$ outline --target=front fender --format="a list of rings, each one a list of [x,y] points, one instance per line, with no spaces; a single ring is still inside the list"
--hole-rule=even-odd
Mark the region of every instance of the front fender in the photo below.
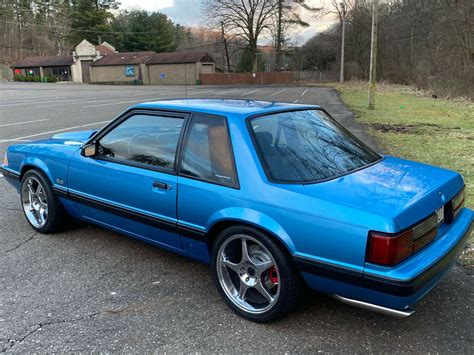
[[[209,231],[218,223],[225,221],[242,222],[240,223],[251,224],[264,230],[273,235],[284,244],[292,254],[296,251],[294,244],[287,233],[280,224],[270,217],[256,210],[239,207],[229,207],[215,212],[209,219],[205,228]]]
[[[48,178],[53,185],[54,183],[53,175],[48,167],[40,158],[32,156],[27,156],[22,162],[19,170],[21,175],[23,175],[25,171],[29,169],[30,167],[38,169],[45,173]]]

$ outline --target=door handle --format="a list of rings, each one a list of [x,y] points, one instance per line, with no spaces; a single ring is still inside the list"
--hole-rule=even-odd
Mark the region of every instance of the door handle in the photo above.
[[[154,181],[152,185],[154,187],[152,188],[157,188],[165,190],[171,190],[171,185],[168,184],[163,182],[158,181]]]

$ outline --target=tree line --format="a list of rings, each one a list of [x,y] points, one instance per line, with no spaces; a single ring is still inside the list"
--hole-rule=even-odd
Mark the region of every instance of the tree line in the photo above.
[[[431,91],[438,95],[460,95],[474,97],[474,4],[473,0],[389,0],[379,2],[377,79],[394,83],[409,84]],[[371,12],[372,0],[344,0],[347,10],[345,19],[346,23],[345,60],[346,78],[367,80],[369,73],[371,26]],[[312,70],[332,71],[337,80],[340,60],[342,10],[340,6],[341,1],[333,1],[331,10],[338,14],[339,22],[326,31],[317,35],[308,41],[304,47],[304,69]]]
[[[95,44],[107,41],[116,47],[120,51],[173,51],[188,40],[190,33],[183,27],[174,23],[164,14],[157,12],[149,12],[140,10],[118,11],[118,1],[114,0],[1,0],[0,5],[0,51],[1,61],[8,64],[17,59],[37,55],[55,55],[70,54],[73,49],[82,39],[86,39]]]

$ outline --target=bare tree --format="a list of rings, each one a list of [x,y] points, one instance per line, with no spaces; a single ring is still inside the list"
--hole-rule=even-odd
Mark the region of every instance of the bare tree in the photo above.
[[[247,45],[248,50],[252,55],[252,63],[255,71],[256,67],[257,41],[259,37],[264,31],[269,29],[271,21],[277,10],[278,1],[274,0],[206,0],[203,5],[204,10],[211,25],[217,28],[223,26],[226,33],[233,34],[237,37],[241,38]]]

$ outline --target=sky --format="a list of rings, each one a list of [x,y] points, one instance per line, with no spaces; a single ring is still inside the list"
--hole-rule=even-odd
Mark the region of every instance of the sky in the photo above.
[[[129,9],[133,8],[140,9],[144,9],[148,11],[159,11],[169,16],[174,22],[187,27],[196,27],[205,25],[201,15],[201,0],[120,0],[120,9]],[[334,15],[328,14],[322,16],[316,17],[308,11],[303,10],[302,15],[303,19],[310,24],[309,28],[299,29],[295,35],[296,40],[298,45],[302,45],[307,40],[317,33],[326,30],[335,20]],[[328,11],[330,6],[330,0],[307,0],[307,4],[314,7],[324,6]]]

